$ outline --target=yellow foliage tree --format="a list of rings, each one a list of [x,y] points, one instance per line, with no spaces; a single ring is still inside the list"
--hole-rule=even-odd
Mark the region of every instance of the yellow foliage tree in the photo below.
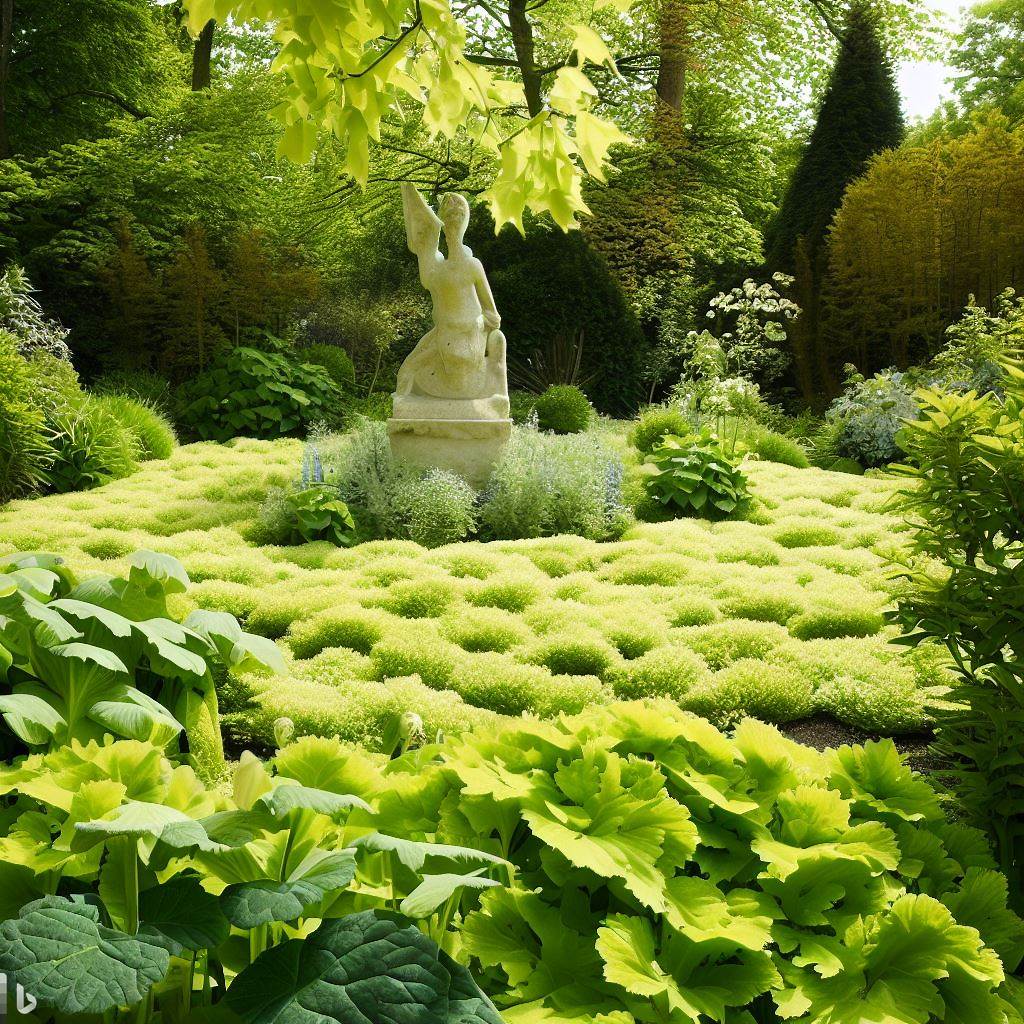
[[[571,24],[565,47],[566,59],[552,75],[541,103],[541,74],[535,68],[523,68],[519,81],[500,76],[466,54],[466,29],[446,0],[186,0],[189,28],[196,34],[211,20],[260,21],[270,24],[281,47],[273,67],[284,73],[288,84],[275,114],[285,127],[280,153],[301,162],[312,156],[320,129],[329,130],[346,144],[346,169],[361,184],[368,178],[371,142],[380,142],[382,125],[406,118],[410,106],[418,109],[430,134],[451,140],[466,132],[474,144],[494,154],[495,175],[484,196],[492,209],[497,227],[509,221],[522,229],[523,211],[546,212],[563,228],[575,226],[577,216],[588,211],[580,190],[585,173],[602,178],[609,146],[626,138],[616,125],[592,112],[599,92],[585,72],[587,66],[615,68],[615,60],[601,36],[588,24]],[[513,38],[528,31],[524,1],[519,22],[510,16]],[[627,10],[633,0],[598,0],[594,7]],[[515,62],[496,60],[501,69]]]
[[[892,365],[903,367],[933,352],[945,327],[956,319],[972,294],[987,307],[1004,288],[1024,282],[1024,126],[1013,129],[1003,116],[992,115],[962,137],[941,136],[924,144],[885,152],[875,158],[866,173],[849,187],[830,231],[829,279],[826,285],[828,346],[834,361],[852,361],[864,372]]]

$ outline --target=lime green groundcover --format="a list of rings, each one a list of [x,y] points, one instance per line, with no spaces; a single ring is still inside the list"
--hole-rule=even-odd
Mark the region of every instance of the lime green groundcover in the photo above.
[[[664,695],[725,725],[745,712],[780,723],[823,711],[870,731],[897,732],[919,728],[946,675],[937,651],[893,648],[883,617],[894,586],[885,556],[901,546],[899,516],[885,510],[894,482],[757,462],[747,468],[756,504],[750,520],[713,523],[695,519],[635,526],[618,542],[601,544],[572,537],[486,544],[466,543],[428,551],[410,542],[376,542],[345,550],[321,543],[289,548],[251,546],[243,536],[269,486],[287,483],[296,473],[302,451],[299,442],[239,440],[228,445],[193,444],[123,480],[93,491],[17,502],[0,512],[0,548],[61,552],[79,572],[118,571],[126,554],[147,547],[181,559],[195,584],[181,602],[233,612],[250,630],[278,639],[291,661],[289,676],[244,678],[221,694],[228,727],[243,742],[272,743],[275,718],[291,717],[298,733],[335,734],[374,745],[396,713],[413,709],[429,731],[452,732],[498,714],[573,712],[614,698]]]

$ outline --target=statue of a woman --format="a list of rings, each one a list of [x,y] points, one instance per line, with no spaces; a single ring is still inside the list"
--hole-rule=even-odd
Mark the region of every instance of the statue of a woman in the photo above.
[[[455,400],[499,399],[497,416],[508,416],[505,338],[499,329],[500,319],[483,266],[463,242],[471,211],[465,197],[450,192],[442,196],[436,215],[412,184],[403,182],[402,195],[408,246],[418,259],[420,281],[432,297],[434,325],[405,360],[398,374],[395,399],[396,417],[403,396]],[[444,229],[447,257],[439,251],[440,230]]]

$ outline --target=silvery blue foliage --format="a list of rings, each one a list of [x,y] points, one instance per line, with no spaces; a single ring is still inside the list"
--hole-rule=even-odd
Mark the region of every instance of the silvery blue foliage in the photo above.
[[[869,379],[852,376],[844,393],[832,403],[826,415],[829,421],[842,424],[837,440],[839,455],[855,460],[865,466],[879,466],[891,462],[902,454],[896,438],[906,421],[920,418],[920,410],[905,375],[897,370],[886,370]]]

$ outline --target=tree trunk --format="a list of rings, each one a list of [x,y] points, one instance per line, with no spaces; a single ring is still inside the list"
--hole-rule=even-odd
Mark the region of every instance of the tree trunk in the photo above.
[[[207,22],[194,42],[192,65],[191,89],[195,92],[209,87],[211,83],[211,61],[215,28],[216,22],[212,19]]]
[[[0,0],[0,160],[12,156],[8,133],[7,120],[7,89],[12,40],[13,10],[13,0]]]
[[[541,86],[541,76],[537,72],[535,61],[535,45],[532,28],[527,12],[527,0],[510,0],[508,7],[508,20],[518,64],[521,72],[528,110],[531,117],[535,117],[543,111],[543,105]]]
[[[655,86],[654,133],[656,142],[667,152],[676,152],[686,148],[687,140],[684,122],[685,92],[690,58],[691,0],[661,0],[658,18],[659,44],[659,68]]]
[[[658,18],[659,40],[659,69],[655,88],[659,103],[676,112],[681,112],[684,99],[689,57],[690,37],[690,5],[688,0],[662,0]]]

